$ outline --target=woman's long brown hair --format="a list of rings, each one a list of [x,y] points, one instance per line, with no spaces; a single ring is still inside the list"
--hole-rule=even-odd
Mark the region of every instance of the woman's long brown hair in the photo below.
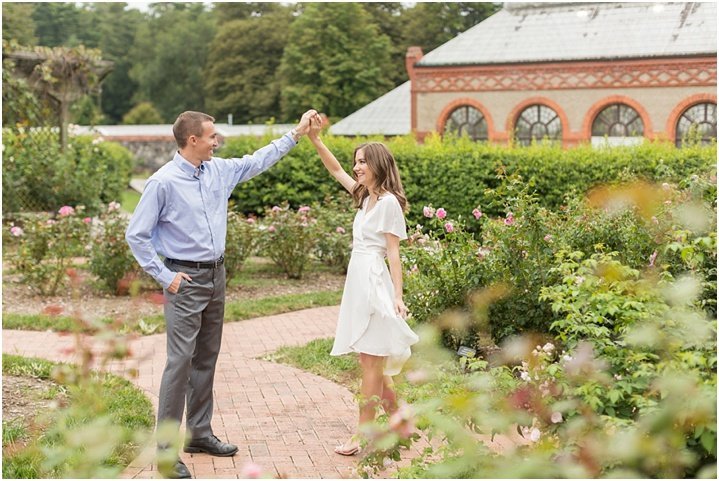
[[[377,142],[370,142],[359,145],[355,150],[353,154],[353,165],[358,151],[363,150],[365,160],[369,168],[374,175],[378,194],[387,192],[393,194],[398,200],[403,211],[407,211],[408,205],[396,163],[392,154],[384,144]],[[356,183],[351,193],[356,208],[360,208],[365,198],[369,195],[369,191],[366,186]]]

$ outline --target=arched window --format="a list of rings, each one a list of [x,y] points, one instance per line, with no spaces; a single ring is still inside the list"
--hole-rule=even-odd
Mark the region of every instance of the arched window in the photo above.
[[[622,103],[616,103],[608,106],[601,111],[595,118],[592,125],[592,145],[630,145],[642,142],[644,131],[644,124],[639,114],[634,108]]]
[[[516,123],[516,137],[520,144],[525,145],[529,145],[534,140],[540,141],[545,138],[550,140],[561,141],[562,135],[562,127],[560,118],[556,112],[551,108],[540,104],[535,104],[524,109],[519,116]]]
[[[684,111],[677,122],[675,139],[677,146],[681,146],[687,138],[700,140],[703,143],[709,143],[717,138],[717,128],[716,103],[700,103],[693,106]]]
[[[463,105],[452,111],[445,125],[444,133],[453,133],[458,136],[467,135],[474,141],[484,141],[488,140],[488,129],[487,122],[483,114],[477,108],[467,105]]]

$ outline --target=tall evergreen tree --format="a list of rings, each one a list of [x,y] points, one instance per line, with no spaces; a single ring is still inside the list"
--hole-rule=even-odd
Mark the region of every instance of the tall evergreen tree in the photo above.
[[[277,6],[270,12],[222,23],[210,47],[206,80],[207,110],[213,115],[219,118],[231,113],[236,122],[260,122],[274,117],[283,120],[280,110],[280,88],[277,72],[288,37],[290,25],[293,19],[292,8]]]
[[[292,23],[289,40],[283,55],[280,73],[282,78],[282,110],[286,118],[294,118],[307,107],[313,107],[333,117],[344,117],[373,100],[393,87],[387,72],[392,71],[389,37],[381,32],[360,3],[306,3],[303,13]]]

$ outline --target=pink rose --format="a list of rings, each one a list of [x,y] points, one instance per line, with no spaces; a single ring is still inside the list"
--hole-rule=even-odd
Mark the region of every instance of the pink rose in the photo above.
[[[275,232],[276,229],[274,225],[270,225],[268,228],[268,232]]]
[[[443,208],[439,208],[438,210],[437,208],[436,214],[437,218],[442,219],[443,219],[446,217],[447,213],[445,209]]]
[[[346,232],[344,228],[340,226],[339,225],[336,229],[336,232],[340,234],[344,234]]]
[[[509,212],[507,215],[505,220],[504,221],[505,225],[510,226],[514,224],[515,222],[515,220],[512,212]]]
[[[401,402],[397,410],[389,417],[388,425],[391,430],[397,433],[400,437],[407,438],[412,435],[415,429],[412,408],[404,402]]]
[[[115,211],[120,209],[121,208],[121,204],[117,202],[113,201],[108,204],[108,211]]]
[[[475,208],[472,212],[472,213],[477,220],[481,218],[483,214],[479,208]]]
[[[433,208],[429,206],[424,206],[423,209],[423,215],[428,218],[432,218],[434,216],[434,212],[435,212]]]
[[[541,433],[539,429],[535,427],[531,429],[530,434],[529,436],[531,441],[535,442],[539,441],[540,437],[541,437]]]
[[[89,217],[85,217],[83,220],[83,222],[87,224],[91,223],[92,219]]]
[[[246,220],[246,222],[250,224],[254,224],[256,221],[254,217],[248,217]]]
[[[450,233],[454,231],[454,227],[452,223],[450,222],[446,222],[448,223],[445,223],[444,227],[447,232]]]
[[[550,234],[548,234],[544,236],[544,241],[548,242],[552,242],[553,238],[554,237]]]
[[[409,382],[413,384],[418,384],[423,383],[429,380],[429,375],[425,370],[421,369],[411,371],[407,372],[406,377]]]
[[[242,467],[240,473],[240,477],[244,479],[259,479],[262,475],[262,469],[259,465],[252,462],[246,462]]]
[[[11,227],[10,231],[13,236],[18,237],[22,236],[24,232],[23,229],[17,226],[12,226],[14,227]]]
[[[74,208],[70,206],[66,205],[59,209],[59,214],[62,216],[68,216],[73,214],[74,212]]]
[[[298,208],[298,213],[302,214],[306,213],[310,211],[310,207],[308,206],[302,206]]]
[[[271,212],[277,212],[281,211],[281,208],[278,206],[273,206],[271,210],[273,211]]]

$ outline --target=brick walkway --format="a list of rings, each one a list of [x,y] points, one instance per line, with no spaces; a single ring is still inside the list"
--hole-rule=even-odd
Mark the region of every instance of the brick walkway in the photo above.
[[[356,477],[354,470],[356,459],[335,455],[333,448],[349,436],[356,422],[357,411],[353,395],[346,389],[325,379],[288,366],[258,359],[284,345],[302,345],[314,339],[333,336],[339,307],[324,307],[225,324],[221,352],[216,371],[213,428],[219,438],[240,445],[239,453],[232,458],[219,458],[201,454],[181,454],[184,460],[196,478],[238,478],[244,464],[249,461],[259,464],[268,476],[291,478],[341,478]],[[161,334],[139,338],[131,343],[132,356],[124,362],[111,365],[110,371],[128,377],[148,395],[156,409],[160,382],[165,360],[165,335]],[[45,332],[3,330],[2,345],[3,353],[61,361],[73,362],[74,337]],[[154,449],[140,455],[123,474],[128,478],[152,478],[159,477],[152,460]],[[402,454],[404,458],[410,458],[418,453],[420,446]],[[126,375],[130,369],[137,369],[138,375],[133,378]]]

